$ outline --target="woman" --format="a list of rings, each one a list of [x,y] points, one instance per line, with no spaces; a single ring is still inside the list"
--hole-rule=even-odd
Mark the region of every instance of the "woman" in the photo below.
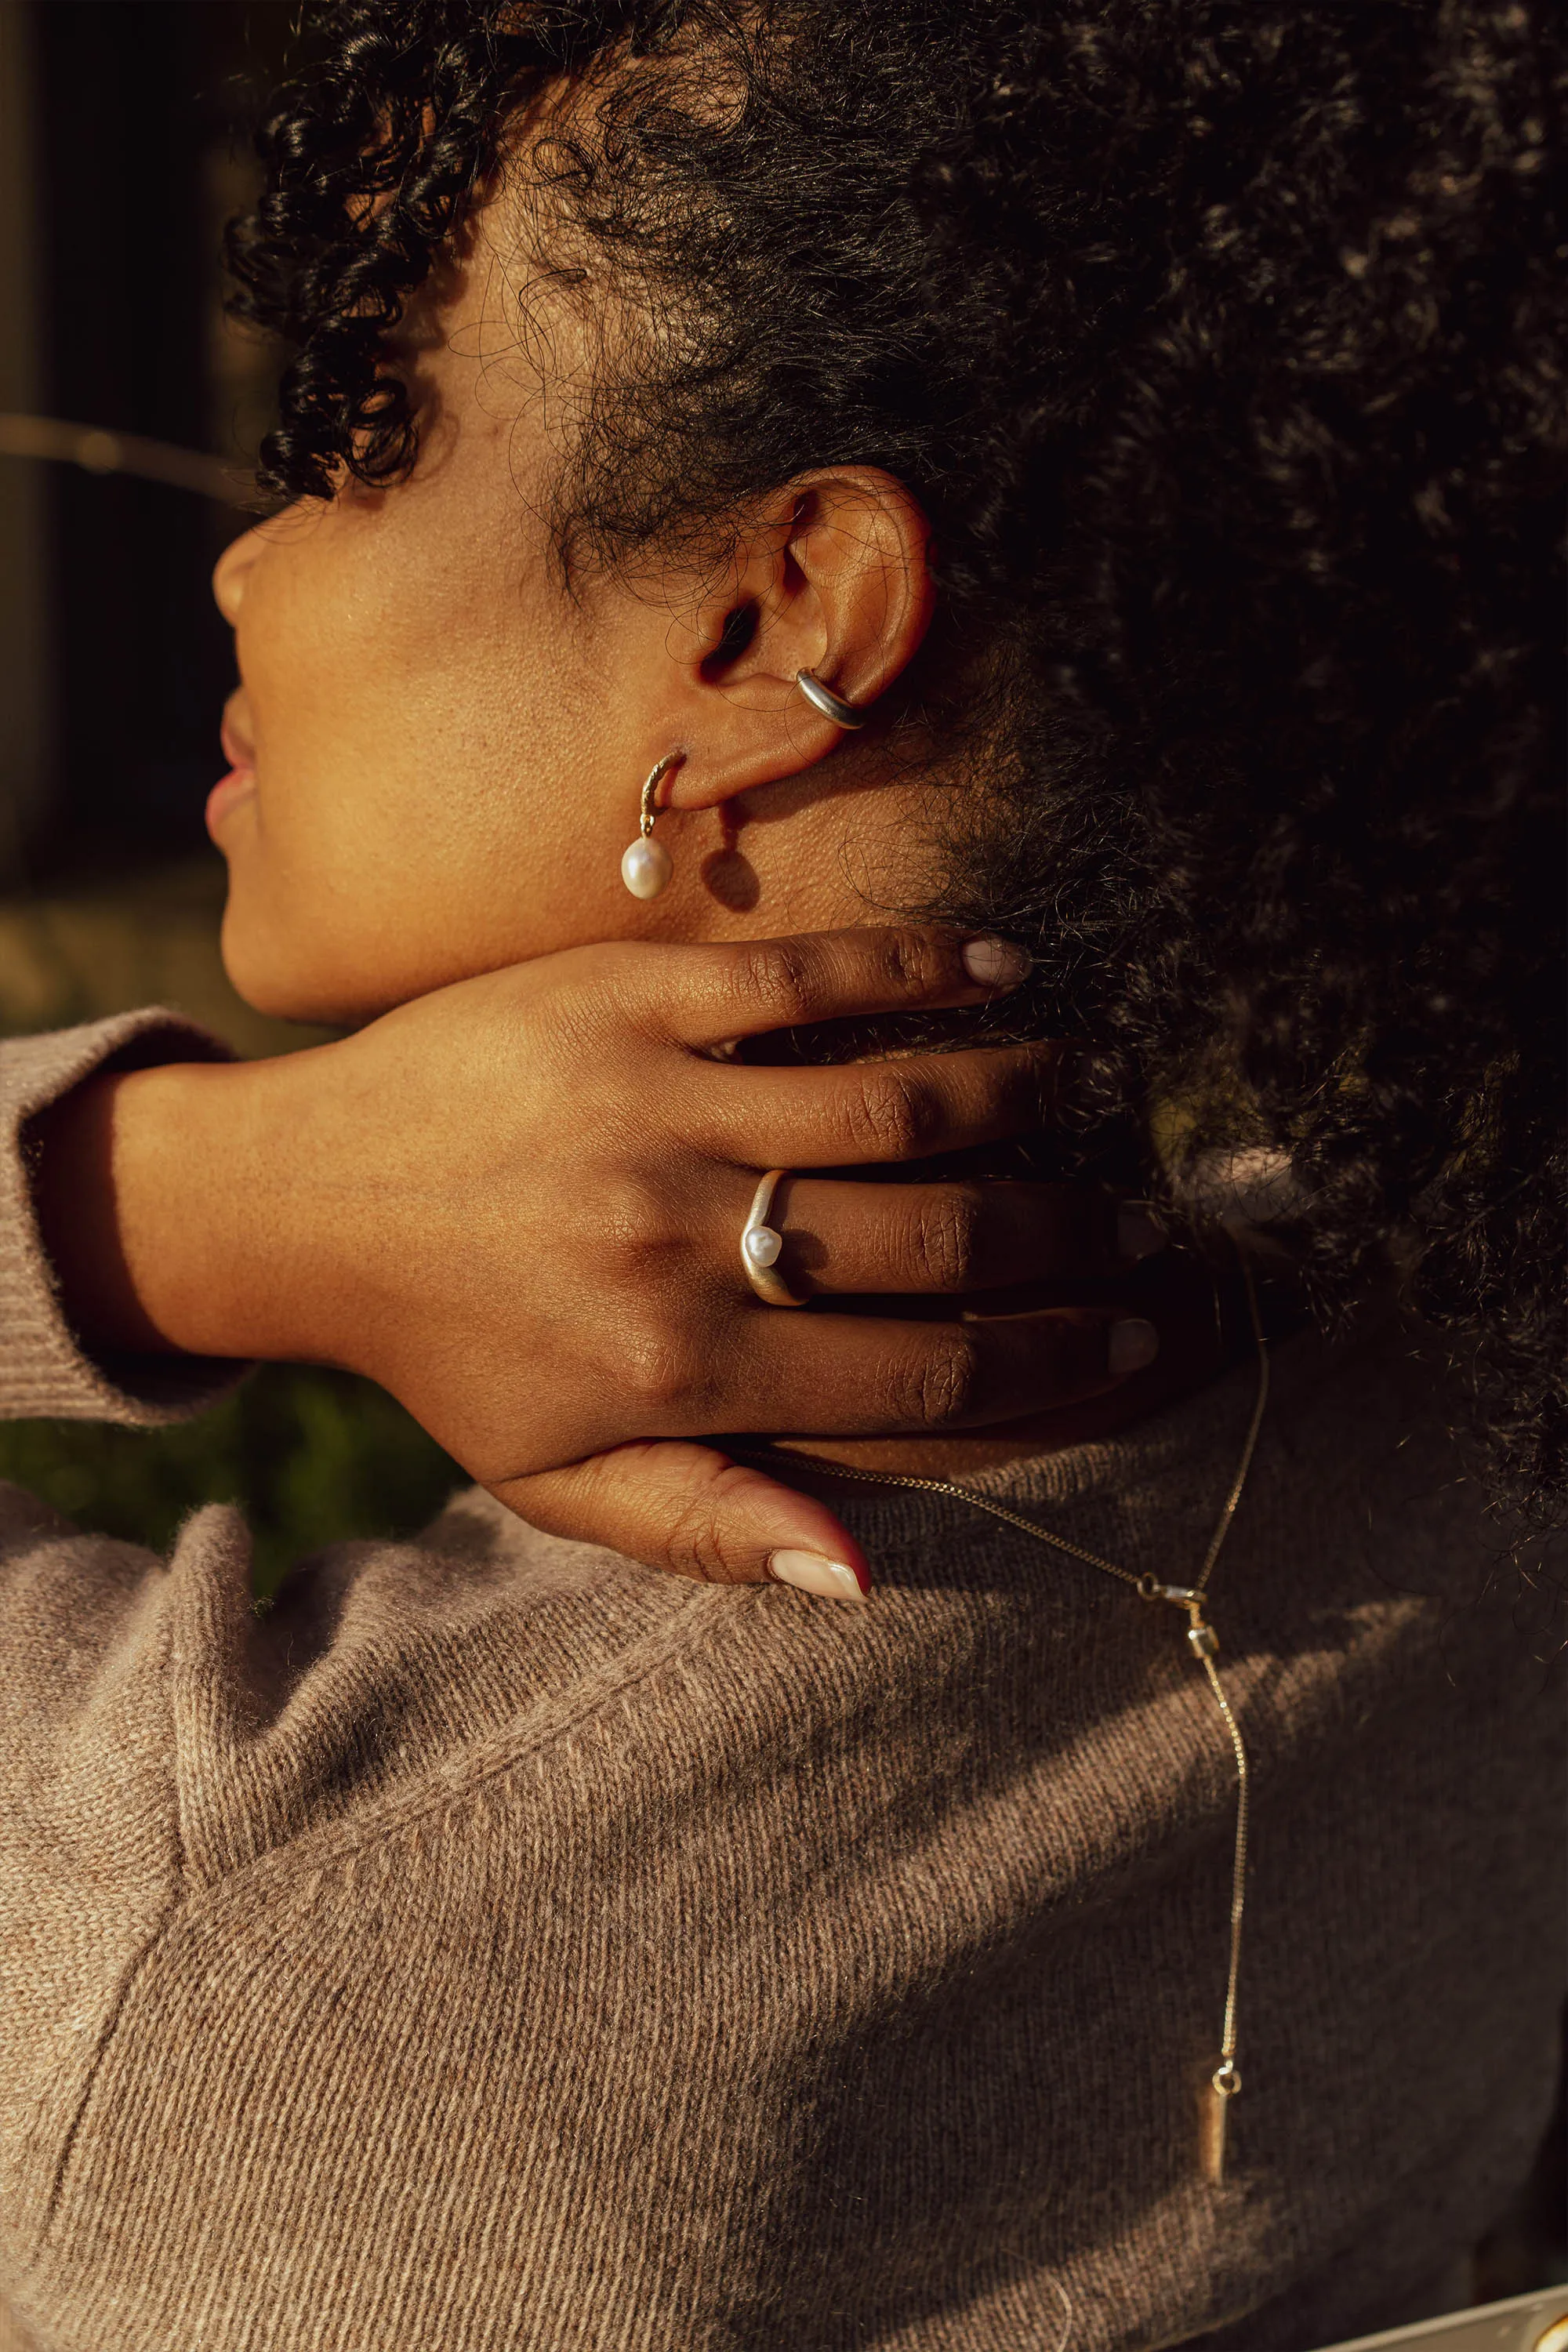
[[[1527,8],[880,10],[874,34],[834,10],[484,6],[337,8],[269,132],[269,190],[238,255],[253,305],[300,343],[268,466],[296,503],[219,564],[242,674],[209,821],[231,867],[225,955],[254,1003],[369,1024],[321,1056],[230,1071],[156,1020],[16,1049],[9,1253],[13,1401],[150,1418],[244,1353],[315,1354],[375,1372],[489,1486],[405,1547],[340,1547],[253,1617],[233,1517],[201,1514],[166,1567],[8,1505],[7,2272],[16,2342],[149,2346],[1304,2347],[1463,2300],[1465,2255],[1521,2178],[1543,2123],[1561,1987],[1561,1708],[1528,1664],[1432,1322],[1485,1353],[1498,1494],[1551,1496],[1551,978],[1542,490],[1562,452],[1547,106],[1555,40]],[[1193,1265],[1101,1204],[1154,1183],[1201,1223],[1223,1211],[1356,1312],[1337,1340],[1288,1329],[1290,1300],[1244,1269],[1192,1311]],[[900,1228],[860,1185],[771,1172],[993,1150],[1052,1104],[1082,1191],[924,1176]],[[763,1475],[688,1441],[741,1423],[749,1366],[775,1427],[837,1433]],[[777,1312],[808,1290],[956,1292],[962,1316]],[[808,936],[892,909],[945,911],[952,929]],[[683,1513],[677,1560],[756,1588],[647,1577]],[[938,1056],[998,1001],[1009,1044]]]

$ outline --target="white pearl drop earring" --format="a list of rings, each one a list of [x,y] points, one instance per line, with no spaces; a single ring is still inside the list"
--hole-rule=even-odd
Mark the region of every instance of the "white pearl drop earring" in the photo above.
[[[660,895],[672,877],[673,867],[668,850],[651,837],[657,811],[656,793],[665,775],[680,762],[684,755],[674,751],[662,757],[648,775],[642,789],[638,835],[623,853],[620,870],[625,887],[635,898],[647,900]]]

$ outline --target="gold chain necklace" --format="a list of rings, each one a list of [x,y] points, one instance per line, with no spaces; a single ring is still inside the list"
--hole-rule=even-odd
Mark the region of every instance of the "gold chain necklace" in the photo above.
[[[1228,2105],[1243,2086],[1237,2061],[1237,1999],[1247,1854],[1250,1786],[1248,1752],[1215,1664],[1219,1638],[1205,1612],[1206,1591],[1250,1472],[1268,1398],[1269,1374],[1268,1349],[1250,1268],[1238,1250],[1258,1369],[1256,1396],[1240,1458],[1197,1574],[1192,1586],[1164,1585],[1150,1573],[1136,1574],[1063,1536],[1053,1533],[1011,1509],[949,1481],[852,1467],[805,1455],[790,1457],[833,1477],[952,1497],[979,1509],[1130,1587],[1145,1601],[1169,1603],[1187,1612],[1186,1643],[1209,1684],[1228,1735],[1237,1768],[1237,1811],[1233,1856],[1228,1967],[1218,2065],[1211,2075],[1202,2119],[1200,2155],[1205,2176],[1216,2185],[1224,2179]],[[742,1457],[778,1465],[777,1454]]]

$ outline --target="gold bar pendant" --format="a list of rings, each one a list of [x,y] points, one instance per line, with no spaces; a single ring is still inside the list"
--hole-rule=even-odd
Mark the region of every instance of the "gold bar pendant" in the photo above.
[[[1202,2170],[1205,2179],[1213,2186],[1222,2185],[1225,2178],[1229,2097],[1218,2091],[1211,2078],[1203,2088],[1200,2122]]]

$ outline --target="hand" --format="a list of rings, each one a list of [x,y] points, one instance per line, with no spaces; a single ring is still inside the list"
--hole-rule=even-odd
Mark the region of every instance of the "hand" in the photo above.
[[[1023,1045],[831,1068],[758,1068],[714,1056],[729,1040],[847,1015],[976,1003],[1010,983],[972,978],[958,938],[928,929],[866,929],[737,946],[621,945],[573,950],[433,992],[338,1044],[261,1064],[166,1066],[94,1080],[47,1115],[39,1188],[47,1238],[79,1328],[100,1345],[333,1362],[369,1375],[395,1394],[480,1483],[531,1520],[689,1574],[756,1580],[777,1553],[816,1553],[863,1573],[859,1553],[826,1506],[689,1441],[725,1430],[847,1435],[971,1428],[1105,1392],[1137,1367],[1149,1328],[1106,1305],[1051,1309],[993,1323],[780,1311],[756,1300],[741,1272],[738,1238],[761,1168],[834,1168],[933,1155],[1037,1128],[1049,1119],[1059,1050]],[[1110,1202],[1087,1186],[870,1183],[798,1176],[780,1200],[791,1286],[826,1298],[838,1293],[958,1294],[1126,1271]]]

